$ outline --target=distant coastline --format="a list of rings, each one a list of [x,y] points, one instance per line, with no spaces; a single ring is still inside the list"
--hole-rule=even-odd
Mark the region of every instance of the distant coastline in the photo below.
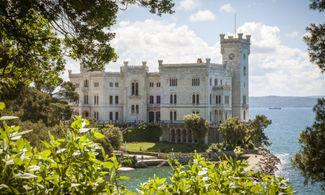
[[[250,108],[259,107],[272,108],[276,108],[295,107],[312,107],[317,103],[317,99],[325,96],[307,96],[303,97],[285,96],[263,96],[261,97],[249,97],[249,104]]]

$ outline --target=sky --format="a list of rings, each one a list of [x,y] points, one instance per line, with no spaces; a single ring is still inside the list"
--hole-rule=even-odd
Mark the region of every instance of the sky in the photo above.
[[[119,57],[116,63],[110,63],[105,66],[106,71],[119,71],[124,61],[129,61],[129,65],[139,65],[146,60],[150,71],[158,71],[158,60],[162,59],[165,63],[187,63],[196,62],[197,58],[210,58],[213,63],[221,63],[220,44],[220,34],[230,35],[238,32],[251,35],[251,50],[249,58],[249,96],[266,96],[270,95],[289,96],[325,96],[325,74],[321,74],[320,69],[309,61],[307,46],[302,38],[306,33],[306,27],[312,23],[325,23],[325,14],[314,10],[309,10],[309,0],[178,0],[174,0],[174,14],[165,14],[160,17],[152,14],[145,8],[137,6],[129,6],[127,10],[119,12],[116,23],[112,29],[117,35],[111,43]],[[67,70],[72,68],[72,72],[79,72],[79,63],[68,59]],[[67,72],[63,76],[66,81],[67,77]]]

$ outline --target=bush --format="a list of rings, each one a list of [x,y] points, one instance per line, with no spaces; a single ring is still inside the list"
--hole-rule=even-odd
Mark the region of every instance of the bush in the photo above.
[[[40,120],[36,123],[34,123],[30,121],[25,121],[20,124],[20,127],[23,129],[29,130],[33,130],[33,133],[23,135],[23,137],[29,141],[31,146],[33,147],[37,147],[38,149],[43,148],[44,148],[44,144],[43,146],[42,141],[49,141],[49,133],[50,133],[56,138],[62,138],[64,137],[64,133],[59,125],[56,125],[52,127],[48,127],[42,120]]]
[[[131,129],[128,129],[125,135],[124,136],[124,141],[131,142],[159,142],[159,139],[162,134],[162,129],[159,124],[147,123],[149,124],[143,123],[141,124],[135,128]]]
[[[135,165],[137,161],[135,157],[135,156],[132,158],[126,157],[125,156],[121,162],[122,166],[129,167],[135,167]]]
[[[39,151],[35,148],[31,147],[29,142],[20,136],[30,131],[18,132],[19,126],[9,126],[4,122],[0,128],[0,185],[1,193],[6,194],[94,194],[105,193],[109,194],[114,193],[126,193],[127,191],[116,183],[118,179],[126,179],[122,177],[116,177],[116,172],[119,166],[115,156],[109,160],[102,149],[103,155],[106,163],[96,159],[96,150],[100,147],[91,140],[94,138],[103,138],[104,136],[95,130],[83,129],[84,120],[79,119],[71,124],[71,129],[67,131],[64,139],[56,139],[50,134],[50,141],[42,141],[46,149]],[[82,129],[83,135],[78,135]],[[104,174],[109,174],[108,179]]]
[[[116,150],[120,149],[123,139],[122,133],[118,127],[114,127],[113,125],[108,125],[98,131],[104,135],[104,138],[100,139],[95,139],[95,142],[101,144],[105,151],[105,153],[110,155],[112,154],[114,149]]]
[[[248,167],[247,163],[231,158],[225,161],[221,161],[217,164],[208,161],[199,154],[195,154],[194,160],[187,165],[183,166],[175,160],[170,160],[169,162],[174,172],[170,179],[170,182],[166,182],[166,178],[161,179],[155,176],[154,179],[149,179],[149,181],[141,185],[139,192],[141,194],[199,194],[292,194],[293,187],[288,187],[288,181],[282,177],[258,175],[259,181],[254,181],[253,175],[256,173],[252,172],[244,173],[244,168]],[[172,166],[172,161],[176,162],[176,167]]]

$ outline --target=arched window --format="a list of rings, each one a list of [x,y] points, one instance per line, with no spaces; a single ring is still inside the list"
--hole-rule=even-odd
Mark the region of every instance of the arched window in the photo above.
[[[243,71],[243,75],[246,76],[247,72],[246,66],[244,66]]]
[[[195,94],[193,94],[192,97],[192,103],[194,106],[195,102]]]
[[[199,105],[199,94],[197,94],[196,97],[196,104]]]

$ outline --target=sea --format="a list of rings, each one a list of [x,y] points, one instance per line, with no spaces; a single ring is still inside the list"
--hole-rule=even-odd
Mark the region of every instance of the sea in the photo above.
[[[293,168],[290,160],[298,150],[300,146],[298,140],[300,133],[303,130],[308,126],[312,126],[315,118],[315,114],[312,110],[312,107],[293,107],[291,108],[272,109],[266,108],[250,108],[250,118],[254,119],[256,115],[264,114],[267,118],[272,120],[272,124],[268,126],[265,130],[266,135],[269,137],[270,142],[273,144],[267,148],[281,160],[281,165],[278,166],[279,169],[276,173],[277,176],[282,176],[288,179],[291,183],[290,185],[294,187],[294,191],[297,191],[297,194],[325,194],[325,191],[322,191],[320,183],[304,185],[304,178],[297,169]]]
[[[293,186],[297,194],[325,194],[325,191],[322,191],[320,183],[304,185],[304,178],[297,169],[292,167],[290,160],[298,150],[299,147],[298,140],[300,132],[308,126],[312,126],[315,116],[311,107],[298,107],[275,109],[257,107],[255,108],[250,108],[249,113],[251,119],[255,118],[256,115],[265,115],[268,119],[272,120],[272,124],[268,126],[265,130],[266,135],[269,137],[269,141],[273,144],[267,148],[281,160],[281,164],[277,166],[279,170],[276,173],[277,176],[282,176],[286,178],[291,182],[289,185]],[[131,179],[127,181],[123,181],[120,183],[135,192],[139,185],[155,175],[161,178],[166,177],[168,178],[171,174],[171,168],[167,167],[160,168],[137,169],[133,171],[123,173],[123,175],[131,177]]]

